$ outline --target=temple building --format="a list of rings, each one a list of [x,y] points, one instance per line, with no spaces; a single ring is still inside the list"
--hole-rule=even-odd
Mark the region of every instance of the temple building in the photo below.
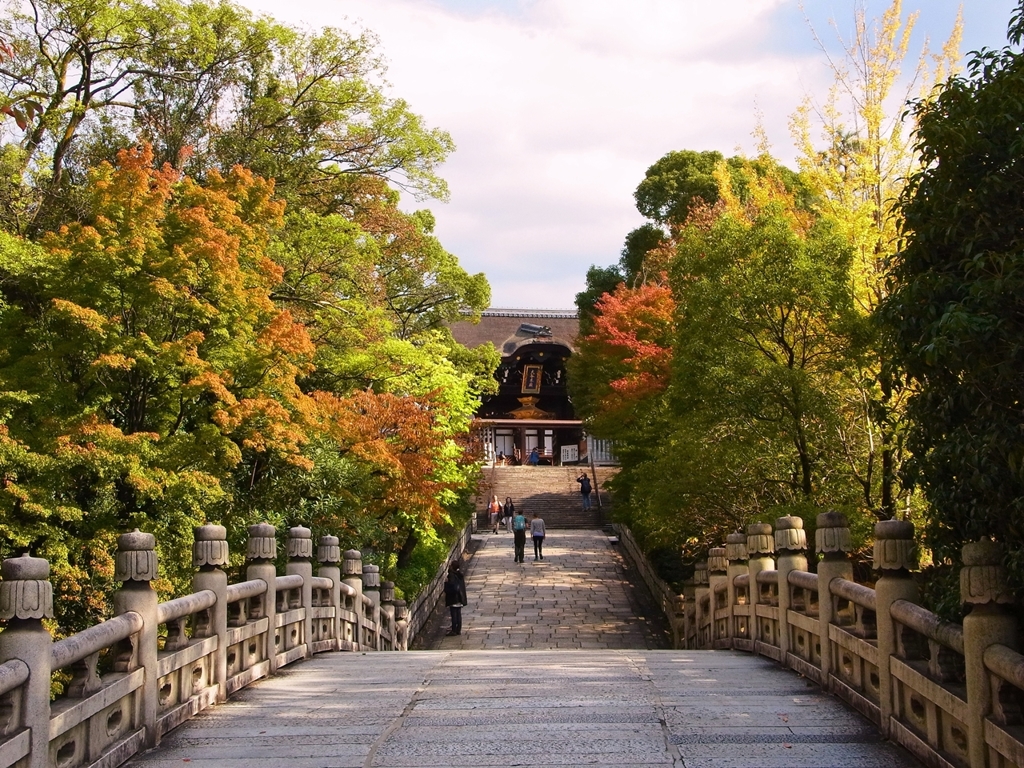
[[[461,322],[452,325],[451,330],[456,340],[470,348],[491,342],[501,354],[501,361],[495,374],[499,384],[497,393],[485,397],[477,414],[477,427],[483,442],[485,460],[501,464],[527,464],[535,448],[537,462],[543,464],[574,464],[592,459],[605,460],[602,444],[586,438],[582,423],[576,416],[567,387],[566,361],[573,354],[579,329],[578,315],[575,310],[492,309],[485,310],[479,323]]]

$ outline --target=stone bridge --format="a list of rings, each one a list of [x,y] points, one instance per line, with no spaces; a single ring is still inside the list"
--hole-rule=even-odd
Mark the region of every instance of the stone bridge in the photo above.
[[[155,541],[148,533],[125,534],[118,541],[115,618],[55,643],[42,624],[53,608],[46,561],[25,556],[3,562],[0,599],[0,766],[168,766],[172,765],[405,766],[460,765],[775,766],[961,766],[999,768],[1024,765],[1024,665],[1015,618],[1006,612],[998,549],[988,541],[964,548],[963,599],[974,607],[962,626],[944,623],[915,603],[913,527],[895,520],[876,526],[875,585],[856,584],[848,561],[849,531],[840,515],[823,515],[818,520],[816,573],[809,573],[801,520],[791,517],[729,537],[679,596],[652,575],[624,529],[617,545],[596,532],[551,531],[543,562],[512,563],[510,537],[482,535],[469,571],[470,599],[463,637],[444,639],[439,650],[396,653],[430,630],[427,619],[439,580],[410,611],[355,550],[341,554],[335,537],[320,538],[315,576],[312,534],[302,527],[290,530],[286,573],[275,572],[276,531],[265,525],[250,528],[246,581],[228,585],[226,532],[218,525],[196,529],[194,593],[160,604],[149,584],[156,574]],[[667,631],[637,617],[651,608],[627,583],[642,577],[666,612]],[[61,669],[72,673],[64,694],[51,701],[51,675]],[[676,650],[656,649],[669,636]]]

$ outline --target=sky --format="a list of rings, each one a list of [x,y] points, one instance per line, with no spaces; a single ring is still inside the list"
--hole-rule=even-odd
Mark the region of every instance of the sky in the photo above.
[[[841,52],[836,34],[851,37],[855,8],[864,6],[869,18],[881,15],[889,0],[554,0],[287,0],[242,0],[252,9],[304,27],[366,28],[377,34],[388,68],[389,95],[406,100],[430,125],[450,132],[458,148],[439,171],[450,187],[450,201],[403,199],[403,209],[429,208],[436,214],[436,235],[468,272],[488,275],[494,307],[572,308],[590,266],[616,263],[626,233],[643,223],[632,196],[646,169],[670,150],[718,150],[727,156],[757,151],[753,133],[760,117],[775,155],[791,165],[795,154],[788,128],[789,117],[806,98],[822,104],[832,79],[827,60],[812,31],[833,55]],[[1006,26],[1017,0],[964,0],[964,51],[1005,45]],[[960,3],[953,0],[904,0],[904,15],[920,9],[908,60],[912,65],[925,42],[938,51],[951,31]]]

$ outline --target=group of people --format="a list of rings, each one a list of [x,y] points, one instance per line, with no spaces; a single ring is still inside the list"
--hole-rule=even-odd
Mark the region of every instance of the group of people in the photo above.
[[[517,511],[511,497],[507,497],[503,505],[495,494],[488,505],[489,521],[494,534],[498,533],[499,526],[503,526],[507,532],[513,533],[514,539],[514,562],[523,563],[525,559],[525,544],[527,527],[530,531],[534,546],[534,560],[543,560],[543,542],[546,535],[545,521],[536,513],[532,513],[532,518],[528,521],[522,509]]]
[[[508,532],[512,532],[514,537],[514,563],[524,563],[525,557],[526,532],[528,528],[534,544],[534,560],[543,560],[543,544],[546,534],[545,522],[536,512],[528,522],[523,510],[517,510],[511,497],[507,497],[503,505],[494,494],[488,505],[489,521],[493,534],[497,534],[501,526]],[[445,602],[450,611],[451,619],[451,628],[447,635],[460,635],[462,626],[461,611],[467,602],[465,580],[461,567],[461,561],[455,559],[449,567],[448,576],[444,586]],[[592,485],[586,471],[575,480],[580,484],[583,510],[590,509],[590,495],[592,491]]]

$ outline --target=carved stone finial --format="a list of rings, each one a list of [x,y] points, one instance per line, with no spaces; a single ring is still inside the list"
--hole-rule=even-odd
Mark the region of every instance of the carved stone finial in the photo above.
[[[117,540],[117,549],[115,561],[115,579],[122,582],[149,582],[157,577],[157,558],[155,550],[156,542],[155,535],[135,529],[133,532],[120,535]]]
[[[380,579],[379,566],[371,564],[367,564],[362,567],[362,576],[364,589],[379,589],[381,584]]]
[[[335,536],[320,536],[317,552],[317,561],[323,565],[333,565],[341,562],[341,553],[339,539]]]
[[[748,557],[762,556],[774,554],[774,545],[775,544],[771,525],[766,523],[755,523],[747,526],[745,544]]]
[[[302,526],[297,526],[289,529],[289,533],[287,541],[287,555],[290,560],[295,560],[312,559],[313,555],[313,548],[312,535],[310,529]]]
[[[775,526],[775,545],[778,553],[800,553],[805,551],[807,544],[806,533],[803,529],[803,520],[797,516],[785,516],[777,519]]]
[[[194,528],[193,561],[193,566],[197,568],[225,566],[229,564],[229,552],[226,528],[221,525],[209,524]]]
[[[394,601],[395,611],[395,618],[399,621],[408,619],[408,614],[407,601],[400,599]]]
[[[393,581],[386,581],[381,584],[380,590],[382,603],[386,603],[393,602],[395,598],[395,586]]]
[[[698,586],[706,585],[709,583],[708,576],[708,561],[704,560],[705,561],[699,561],[695,564],[694,577],[694,583]]]
[[[726,573],[728,562],[726,556],[726,551],[725,547],[715,547],[708,550],[708,568],[709,574],[718,573]]]
[[[361,577],[363,572],[361,552],[359,550],[351,549],[344,552],[342,564],[342,575],[345,577]]]
[[[962,549],[963,566],[960,572],[961,601],[965,604],[975,605],[998,604],[1013,604],[1013,596],[1007,586],[1006,574],[1003,564],[1003,549],[1001,545],[983,536],[979,541],[965,545]]]
[[[826,559],[834,559],[841,558],[850,553],[853,549],[848,520],[842,513],[831,511],[817,515],[816,523],[816,551]]]
[[[727,535],[725,547],[725,557],[729,562],[748,561],[747,544],[747,538],[745,534],[740,532],[736,532]]]
[[[20,557],[7,559],[0,564],[0,574],[4,580],[0,584],[0,620],[53,618],[53,597],[52,586],[49,580],[49,563],[46,559],[33,557],[26,553]]]
[[[362,568],[362,589],[369,590],[379,590],[381,587],[381,570],[379,565],[364,565]]]
[[[874,547],[874,569],[884,571],[915,570],[918,564],[918,556],[916,544],[914,540],[914,525],[908,521],[898,520],[887,520],[876,523],[874,531],[875,538]]]
[[[276,527],[265,522],[253,525],[248,527],[247,559],[254,561],[270,561],[275,559],[277,554]]]

